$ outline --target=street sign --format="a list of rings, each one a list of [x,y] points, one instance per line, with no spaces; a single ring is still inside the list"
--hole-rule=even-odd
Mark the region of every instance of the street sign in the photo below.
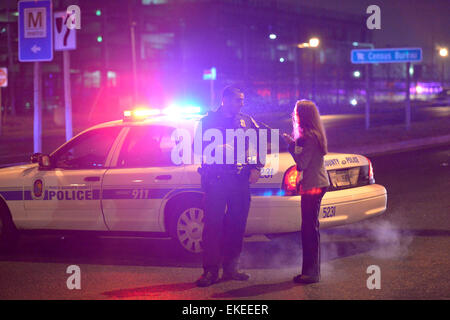
[[[0,87],[7,87],[8,83],[7,72],[7,68],[0,68]]]
[[[76,50],[76,28],[70,29],[67,26],[67,22],[70,16],[66,11],[54,12],[53,24],[54,32],[54,48],[56,51],[69,50]]]
[[[203,80],[216,80],[216,69],[217,68],[213,67],[210,69],[204,70],[203,75]]]
[[[418,62],[422,61],[422,48],[386,48],[384,49],[356,49],[351,51],[351,62],[354,64],[379,63],[399,63],[414,62]]]
[[[19,20],[18,18],[19,40],[19,61],[24,62],[49,61],[53,60],[52,23],[51,25],[52,13],[52,6],[50,0],[25,1],[21,0],[18,4]]]

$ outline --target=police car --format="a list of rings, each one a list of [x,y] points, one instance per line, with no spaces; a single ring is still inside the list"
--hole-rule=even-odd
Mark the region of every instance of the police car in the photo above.
[[[173,130],[181,128],[192,132],[200,117],[192,115],[188,116],[177,110],[163,113],[159,110],[136,110],[125,112],[125,119],[104,123],[85,130],[61,146],[50,155],[34,154],[30,164],[19,165],[0,169],[0,245],[4,248],[11,246],[16,234],[21,230],[95,231],[108,235],[170,236],[178,246],[189,252],[198,253],[202,251],[201,242],[204,212],[202,203],[203,195],[200,185],[200,176],[197,171],[198,164],[174,164],[170,155],[177,143],[172,136]],[[330,153],[325,156],[325,164],[332,185],[322,200],[320,212],[320,227],[325,228],[352,223],[382,214],[386,210],[387,194],[384,187],[375,183],[371,161],[362,155]],[[265,167],[261,169],[261,177],[257,183],[251,186],[252,200],[245,235],[267,235],[300,231],[301,226],[300,197],[296,191],[296,177],[295,162],[287,151],[268,154]]]

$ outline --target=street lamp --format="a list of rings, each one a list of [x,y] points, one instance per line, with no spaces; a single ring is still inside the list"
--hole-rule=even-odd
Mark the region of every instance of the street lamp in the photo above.
[[[316,95],[316,50],[315,50],[312,52],[313,56],[313,63],[312,61],[313,67],[313,81],[312,96],[312,100],[315,101]],[[309,39],[309,46],[312,48],[316,48],[318,47],[320,42],[318,38],[314,37]]]
[[[444,88],[445,74],[445,59],[448,55],[448,49],[445,47],[439,49],[439,55],[443,58],[442,63],[441,79],[441,83],[443,89]]]
[[[314,48],[319,46],[320,41],[319,40],[319,39],[314,37],[314,38],[309,39],[309,46]]]
[[[312,37],[314,38],[310,38],[308,42],[301,43],[297,44],[297,48],[303,49],[304,48],[313,48],[313,49],[318,47],[320,43],[320,40],[316,37]],[[313,60],[312,64],[313,68],[313,77],[312,96],[312,100],[315,100],[315,96],[316,76],[316,53],[314,50],[312,53]]]

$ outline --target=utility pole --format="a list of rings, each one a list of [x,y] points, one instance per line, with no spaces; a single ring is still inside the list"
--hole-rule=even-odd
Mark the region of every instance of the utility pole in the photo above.
[[[316,50],[312,50],[313,59],[312,60],[313,75],[312,92],[312,99],[315,103],[316,97]]]
[[[64,87],[65,109],[65,121],[66,137],[66,141],[70,140],[73,135],[72,120],[72,104],[71,95],[70,72],[70,53],[66,49],[63,53],[63,67]]]
[[[410,73],[409,71],[411,64],[412,63],[408,62],[406,64],[406,98],[405,115],[406,129],[408,130],[410,129],[411,121],[411,114],[410,95]]]
[[[365,114],[365,126],[366,130],[368,130],[370,126],[370,64],[366,64],[365,68],[366,78],[365,76],[366,84],[366,95]]]
[[[15,85],[13,73],[13,58],[12,43],[11,26],[12,22],[10,22],[10,10],[8,5],[6,10],[7,20],[7,32],[8,54],[8,66],[10,83],[9,90],[9,103],[11,106],[11,115],[15,116],[16,112]],[[5,116],[7,110],[5,104]]]
[[[134,20],[134,18],[131,6],[132,5],[129,1],[128,4],[128,15],[130,28],[131,46],[132,63],[133,83],[133,104],[137,104],[137,86],[138,82],[137,77],[137,69],[136,48],[135,33],[136,23]]]
[[[42,153],[42,117],[41,94],[42,85],[41,76],[41,67],[40,62],[34,62],[34,124],[33,129],[34,133],[33,138],[34,136],[34,153]]]

